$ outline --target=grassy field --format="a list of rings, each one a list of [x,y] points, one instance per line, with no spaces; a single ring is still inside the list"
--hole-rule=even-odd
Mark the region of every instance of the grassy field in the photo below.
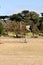
[[[21,39],[17,38],[19,39],[15,38],[1,37],[0,40],[0,65],[43,65],[43,38],[29,38],[27,39],[27,43],[24,43],[24,38],[19,38]]]

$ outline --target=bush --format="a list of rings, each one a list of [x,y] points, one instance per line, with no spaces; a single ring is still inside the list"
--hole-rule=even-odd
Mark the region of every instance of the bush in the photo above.
[[[4,27],[2,23],[0,21],[0,37],[2,35],[4,31]]]

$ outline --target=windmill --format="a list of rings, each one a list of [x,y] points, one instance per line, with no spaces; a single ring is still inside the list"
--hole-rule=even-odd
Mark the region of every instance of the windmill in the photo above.
[[[30,25],[27,25],[26,28],[29,32],[30,30]],[[27,37],[25,35],[25,39],[24,42],[27,43]]]

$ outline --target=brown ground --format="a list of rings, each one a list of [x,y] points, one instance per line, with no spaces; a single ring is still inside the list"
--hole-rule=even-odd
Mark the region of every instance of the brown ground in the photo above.
[[[20,38],[16,39],[18,38],[10,38],[6,37],[5,39],[5,37],[1,37],[0,40],[0,65],[43,65],[43,38],[29,38],[27,39],[27,43],[24,43],[24,39],[23,38],[19,39]]]

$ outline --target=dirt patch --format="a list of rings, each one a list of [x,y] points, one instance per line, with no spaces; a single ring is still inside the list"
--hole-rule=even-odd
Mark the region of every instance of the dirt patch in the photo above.
[[[4,43],[2,44],[0,44],[0,65],[43,65],[43,38],[27,38],[27,43],[24,43],[24,38],[11,38],[5,37],[1,37],[0,39],[0,43]]]

